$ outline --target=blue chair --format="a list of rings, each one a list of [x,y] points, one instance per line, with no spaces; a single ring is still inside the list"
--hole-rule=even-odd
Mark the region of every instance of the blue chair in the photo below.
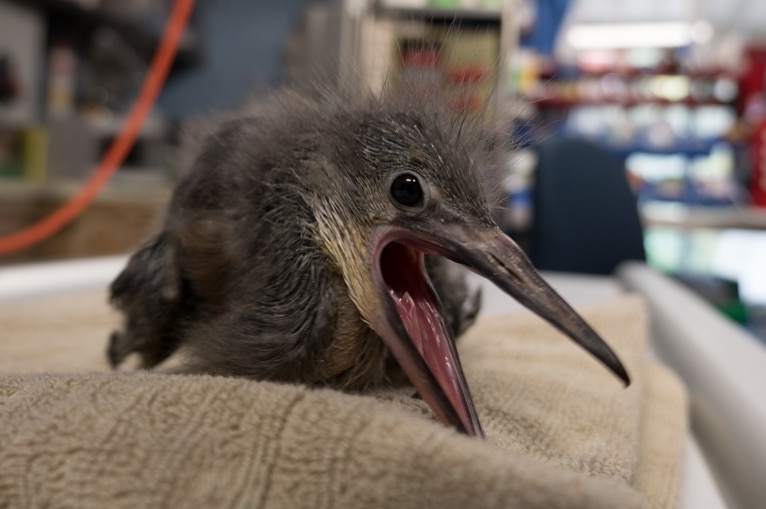
[[[619,263],[626,260],[645,260],[642,228],[637,207],[637,200],[627,181],[623,161],[596,144],[580,139],[555,139],[543,143],[537,149],[539,158],[535,179],[533,198],[534,222],[531,235],[530,256],[536,267],[541,270],[597,274],[611,274]]]

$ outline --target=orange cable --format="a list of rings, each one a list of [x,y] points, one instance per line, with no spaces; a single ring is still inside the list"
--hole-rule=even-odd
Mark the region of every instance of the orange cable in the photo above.
[[[178,46],[194,4],[194,0],[175,0],[175,5],[166,26],[159,46],[155,53],[137,99],[129,114],[121,131],[102,158],[97,168],[74,196],[47,216],[30,226],[16,232],[0,237],[0,255],[20,250],[37,243],[54,234],[74,219],[88,206],[116,171],[133,145],[145,118],[152,108],[163,85],[176,54]]]

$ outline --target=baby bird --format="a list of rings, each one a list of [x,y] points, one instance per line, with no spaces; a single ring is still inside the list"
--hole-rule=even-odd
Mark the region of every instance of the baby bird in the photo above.
[[[473,321],[479,306],[478,296],[467,291],[462,276],[442,266],[444,257],[477,272],[569,336],[629,384],[628,375],[614,352],[539,275],[519,248],[491,219],[497,186],[492,178],[505,146],[470,115],[441,106],[445,102],[405,94],[361,97],[285,92],[273,96],[254,111],[225,122],[203,143],[189,173],[178,183],[162,231],[139,249],[111,286],[111,303],[126,316],[124,329],[112,334],[108,354],[113,367],[134,351],[141,355],[144,367],[151,368],[182,348],[193,368],[211,373],[360,390],[385,382],[387,360],[392,357],[442,422],[470,435],[483,435],[455,347],[455,336]]]

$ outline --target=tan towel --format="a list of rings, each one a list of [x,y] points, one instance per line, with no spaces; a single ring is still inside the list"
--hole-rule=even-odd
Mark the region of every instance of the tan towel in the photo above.
[[[488,439],[469,439],[437,424],[422,401],[410,397],[412,390],[380,392],[365,396],[232,378],[154,373],[108,373],[103,357],[107,334],[118,318],[105,307],[103,294],[93,292],[0,308],[0,507],[109,507],[440,508],[670,508],[676,504],[687,422],[685,394],[677,379],[664,368],[646,359],[647,316],[641,301],[633,296],[584,310],[585,316],[619,353],[635,382],[627,390],[592,358],[539,319],[526,312],[482,319],[459,344],[465,370]]]

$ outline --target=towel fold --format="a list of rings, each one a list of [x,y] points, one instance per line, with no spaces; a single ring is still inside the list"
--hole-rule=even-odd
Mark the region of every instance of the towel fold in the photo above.
[[[0,313],[0,507],[257,507],[278,508],[409,507],[468,508],[670,508],[676,505],[687,425],[685,392],[675,375],[646,357],[647,319],[642,300],[630,296],[580,311],[622,358],[634,382],[627,389],[594,359],[535,316],[525,312],[481,319],[458,344],[464,370],[487,436],[486,441],[464,437],[434,421],[429,408],[408,388],[383,390],[363,395],[241,379],[199,375],[135,372],[109,373],[103,357],[109,330],[119,319],[105,306],[103,292],[91,292],[7,306]]]

